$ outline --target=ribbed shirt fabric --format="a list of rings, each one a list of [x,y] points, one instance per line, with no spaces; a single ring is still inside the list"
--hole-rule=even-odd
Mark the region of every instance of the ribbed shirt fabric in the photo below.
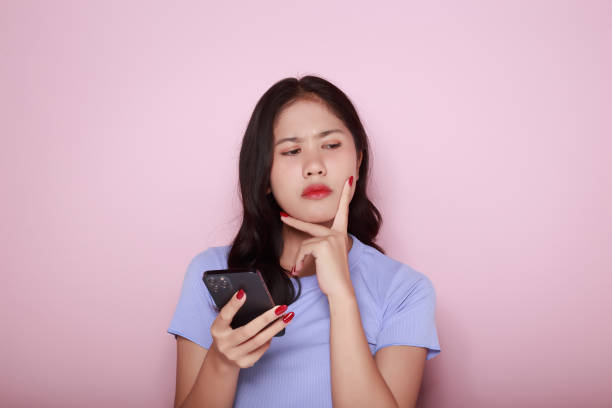
[[[240,370],[233,407],[332,407],[330,367],[329,328],[330,323],[329,306],[326,296],[321,292],[316,275],[301,278],[302,292],[299,298],[289,306],[287,312],[294,311],[296,315],[287,326],[285,336],[273,338],[270,347],[252,367]],[[349,233],[354,241],[348,255],[351,280],[355,291],[366,338],[372,355],[382,348],[393,345],[409,345],[427,348],[427,361],[439,354],[440,350],[435,320],[436,296],[434,286],[427,276],[365,244]],[[194,257],[187,268],[177,306],[167,332],[181,336],[207,349],[212,343],[210,327],[217,314],[214,302],[202,280],[204,270],[227,269],[227,256],[230,249],[229,245],[208,248]],[[292,280],[297,294],[297,281]]]

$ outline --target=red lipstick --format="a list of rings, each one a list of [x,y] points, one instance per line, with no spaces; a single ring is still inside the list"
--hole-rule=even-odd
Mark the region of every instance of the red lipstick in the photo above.
[[[304,189],[302,193],[302,197],[308,198],[319,199],[325,197],[331,193],[331,189],[324,184],[311,184]]]

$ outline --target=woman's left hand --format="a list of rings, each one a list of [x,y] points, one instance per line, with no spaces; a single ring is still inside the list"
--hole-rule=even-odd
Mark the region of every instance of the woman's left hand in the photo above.
[[[307,256],[312,255],[315,260],[316,274],[321,291],[328,296],[350,296],[354,294],[348,266],[348,254],[349,240],[347,232],[348,223],[349,205],[351,198],[351,184],[353,177],[351,176],[344,184],[338,208],[331,228],[297,219],[290,216],[281,216],[281,220],[291,227],[306,232],[314,237],[303,241],[296,257],[294,276],[298,276]]]

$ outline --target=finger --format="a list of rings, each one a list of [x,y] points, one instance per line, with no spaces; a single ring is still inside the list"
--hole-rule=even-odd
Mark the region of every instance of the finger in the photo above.
[[[345,181],[344,185],[339,202],[338,209],[331,228],[333,230],[339,231],[346,234],[348,226],[348,222],[349,208],[351,192],[351,186],[349,183],[350,178]]]
[[[298,274],[303,268],[305,264],[308,259],[309,254],[302,255],[302,248],[307,246],[310,244],[319,242],[323,239],[318,237],[313,237],[302,241],[302,242],[294,258],[294,263],[293,261],[294,268],[292,272],[291,271],[291,276],[295,277],[299,276]]]
[[[230,300],[221,310],[219,314],[220,320],[229,326],[235,315],[245,302],[246,300],[246,293],[241,289],[235,293]],[[242,296],[239,300],[238,296]]]
[[[272,336],[270,339],[263,344],[258,347],[247,354],[247,358],[252,358],[256,361],[261,357],[270,346],[272,341]]]
[[[269,348],[271,344],[271,339],[262,345],[245,356],[238,360],[238,366],[242,368],[248,368],[253,366]]]
[[[315,237],[320,237],[324,236],[329,235],[329,229],[326,227],[321,225],[309,223],[289,216],[281,216],[281,220],[288,225],[299,230],[306,232]]]
[[[277,320],[271,325],[260,332],[248,341],[240,345],[236,349],[236,355],[245,355],[252,352],[260,347],[264,344],[272,339],[272,338],[289,324],[295,315],[295,312],[290,312]]]
[[[315,241],[311,239],[309,242],[303,242],[298,251],[294,265],[295,265],[295,270],[292,276],[298,276],[304,265],[307,256],[310,255],[316,260],[317,250],[319,243],[324,240],[322,238]]]
[[[232,336],[232,343],[236,344],[240,344],[247,341],[256,335],[269,324],[280,317],[287,309],[287,305],[281,305],[279,306],[275,306],[255,318],[245,325],[235,330]]]

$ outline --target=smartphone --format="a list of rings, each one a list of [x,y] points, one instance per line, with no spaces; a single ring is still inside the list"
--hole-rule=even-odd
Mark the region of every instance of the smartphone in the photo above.
[[[204,271],[202,278],[218,309],[222,309],[238,290],[243,289],[246,294],[246,302],[238,310],[230,325],[234,329],[241,327],[268,310],[275,305],[272,297],[259,270],[250,268],[229,268],[231,269],[213,270]],[[274,336],[279,337],[285,335],[285,327]],[[273,322],[266,327],[270,326]]]

